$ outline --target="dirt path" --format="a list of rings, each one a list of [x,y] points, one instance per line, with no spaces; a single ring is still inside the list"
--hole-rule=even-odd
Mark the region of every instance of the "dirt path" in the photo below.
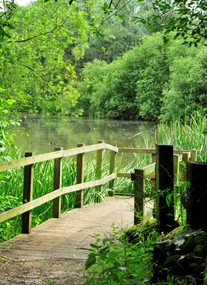
[[[83,284],[84,268],[84,264],[87,257],[87,252],[79,248],[88,248],[90,243],[94,241],[93,235],[97,233],[103,234],[109,232],[113,223],[120,228],[133,225],[133,198],[128,198],[114,197],[108,198],[103,202],[99,204],[93,204],[80,209],[73,210],[66,214],[62,215],[60,219],[52,219],[33,229],[31,235],[20,235],[13,239],[0,245],[0,285],[8,285],[12,284],[17,285],[23,284],[32,285],[51,285],[55,284],[60,285],[76,285]]]

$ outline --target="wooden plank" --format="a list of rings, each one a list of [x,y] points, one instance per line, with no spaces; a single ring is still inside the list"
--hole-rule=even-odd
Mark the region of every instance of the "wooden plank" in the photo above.
[[[181,180],[183,181],[187,181],[187,164],[190,159],[190,157],[191,153],[189,152],[183,152],[182,158],[183,166],[182,164],[182,169],[181,173],[182,172],[181,176]]]
[[[103,149],[99,149],[98,151],[97,149],[96,165],[96,179],[100,179],[102,175],[102,171],[103,157],[102,159],[103,153]],[[101,185],[98,185],[96,188],[96,193],[95,202],[101,202],[100,195],[101,189]],[[99,143],[103,143],[103,141],[99,141]]]
[[[9,219],[19,215],[25,212],[33,209],[62,195],[63,195],[74,192],[84,189],[94,187],[101,185],[103,185],[111,180],[115,179],[117,177],[116,172],[112,174],[107,176],[101,179],[74,185],[58,189],[41,197],[13,209],[12,209],[0,214],[0,222],[2,222]]]
[[[191,150],[174,150],[174,154],[178,154],[182,155],[184,153],[191,153]]]
[[[118,153],[119,149],[118,147],[104,143],[105,149],[106,149],[110,150],[116,153]]]
[[[85,154],[83,153],[77,155],[77,184],[85,182],[84,181],[84,158]],[[76,192],[76,202],[75,207],[77,208],[81,208],[83,205],[83,190],[80,190]],[[81,147],[85,145],[82,143],[83,144],[78,144],[77,147]]]
[[[130,178],[131,178],[131,173],[117,173],[117,177]]]
[[[126,148],[123,147],[119,148],[108,144],[103,143],[99,144],[95,144],[90,146],[83,146],[83,147],[66,150],[57,151],[44,154],[34,155],[31,157],[24,158],[17,160],[9,162],[5,162],[0,164],[0,172],[20,167],[46,161],[51,160],[58,158],[65,157],[73,156],[81,153],[85,153],[95,151],[99,149],[103,149],[105,148],[112,151],[122,153],[122,152],[131,153],[135,153],[146,154],[148,153],[155,154],[155,149],[153,148],[150,149]],[[191,151],[185,150],[186,151],[179,150],[175,150],[174,153],[181,154],[184,152],[189,152]]]
[[[17,160],[9,162],[1,163],[0,166],[0,172],[20,167],[46,161],[55,159],[57,158],[73,156],[78,154],[91,152],[94,151],[105,148],[113,151],[118,152],[118,148],[104,143],[100,143],[98,144],[91,145],[89,146],[85,146],[77,148],[66,150],[62,150],[43,154],[35,155],[31,157],[24,158]]]
[[[54,161],[54,191],[62,187],[62,158],[56,158]],[[58,197],[53,200],[53,218],[60,218],[61,210],[61,197]],[[54,150],[58,151],[62,150],[62,148],[57,148]]]
[[[144,177],[145,177],[153,173],[155,173],[155,167],[156,163],[152,163],[152,164],[146,166],[142,168]]]
[[[134,188],[134,225],[140,223],[143,217],[144,202],[144,198],[145,182],[144,173],[143,169],[135,169],[135,172],[133,176]]]
[[[31,156],[33,157],[28,157],[13,161],[9,162],[7,162],[0,164],[0,172],[16,168],[21,167],[28,165],[31,165],[39,162],[43,162],[49,160],[50,160],[61,157],[63,153],[61,152],[63,151],[58,151],[60,152],[53,152],[44,154],[36,155]]]
[[[174,184],[177,185],[178,185],[179,177],[178,178],[179,174],[179,156],[180,158],[179,154],[174,154],[173,156],[174,172]]]
[[[76,155],[82,153],[86,153],[99,150],[105,149],[112,150],[116,152],[118,152],[118,148],[109,145],[104,143],[100,143],[96,144],[88,146],[84,146],[72,149],[66,150],[63,151],[63,157],[66,157]]]
[[[155,154],[155,148],[147,148],[149,149],[143,148],[130,148],[120,147],[118,150],[119,153],[132,153],[147,154]]]
[[[194,149],[195,150],[191,150],[190,161],[197,161],[198,153],[198,151]]]
[[[110,153],[110,165],[109,174],[111,174],[115,172],[116,160],[116,152],[112,151]],[[109,196],[113,196],[114,194],[114,188],[115,180],[111,180],[109,183]]]
[[[24,180],[23,199],[23,204],[32,201],[33,197],[33,190],[34,172],[34,165],[26,165],[24,169]],[[32,211],[30,210],[26,211],[28,212],[23,213],[22,218],[22,233],[29,233],[31,232],[32,222]],[[29,152],[25,152],[25,157],[31,157],[33,153]]]

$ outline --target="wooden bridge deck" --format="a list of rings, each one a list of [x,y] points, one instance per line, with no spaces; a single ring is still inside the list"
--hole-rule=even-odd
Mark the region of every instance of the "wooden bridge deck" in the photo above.
[[[134,216],[133,211],[133,198],[119,197],[110,197],[103,202],[98,204],[94,204],[86,206],[80,209],[76,209],[62,215],[60,219],[52,219],[32,229],[32,233],[28,235],[22,234],[0,245],[0,265],[2,264],[2,260],[20,261],[18,264],[18,277],[22,281],[19,283],[15,276],[11,274],[15,262],[7,262],[6,266],[0,266],[0,272],[1,279],[0,284],[45,284],[46,283],[39,283],[34,277],[36,273],[32,273],[33,278],[31,282],[31,272],[28,273],[26,269],[21,270],[21,266],[25,266],[25,262],[34,263],[38,261],[47,261],[52,266],[57,259],[62,268],[62,262],[67,261],[85,261],[88,253],[80,248],[88,248],[91,242],[94,242],[93,235],[98,233],[103,234],[109,232],[113,223],[120,228],[132,225]],[[61,277],[59,275],[58,284],[82,284],[74,281],[61,281]],[[70,280],[70,274],[67,273],[66,279]],[[57,263],[55,269],[57,274]],[[42,275],[44,275],[43,268],[42,270]],[[60,274],[63,270],[59,270]],[[47,278],[43,280],[48,280]]]

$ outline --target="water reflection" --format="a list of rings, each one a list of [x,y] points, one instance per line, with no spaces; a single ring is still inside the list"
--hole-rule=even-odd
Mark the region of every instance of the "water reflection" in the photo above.
[[[27,133],[29,136],[20,135],[16,137],[16,143],[18,147],[24,151],[31,151],[37,153],[42,153],[52,151],[56,147],[63,147],[64,149],[76,147],[78,143],[84,143],[87,145],[96,143],[100,140],[104,140],[105,142],[113,145],[129,147],[154,147],[154,134],[156,126],[155,124],[150,122],[130,121],[102,120],[82,119],[83,118],[75,119],[60,117],[35,117],[31,116],[22,121],[21,132]]]

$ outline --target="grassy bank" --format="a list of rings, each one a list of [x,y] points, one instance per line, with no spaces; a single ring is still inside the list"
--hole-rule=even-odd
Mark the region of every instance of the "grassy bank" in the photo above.
[[[191,119],[188,124],[184,124],[179,121],[173,122],[169,124],[159,124],[155,136],[155,142],[162,144],[173,144],[175,149],[196,149],[199,151],[198,156],[199,161],[207,161],[207,155],[206,151],[207,143],[207,121],[205,117],[198,116]],[[0,212],[3,212],[22,204],[23,174],[23,168],[21,168],[1,173],[0,174],[1,183],[0,194]],[[34,174],[34,198],[40,197],[53,190],[53,173],[54,161],[39,163],[35,165]],[[143,167],[150,163],[151,159],[150,155],[118,154],[117,157],[116,172],[133,172],[135,168]],[[0,224],[0,242],[9,239],[21,231],[21,216],[9,220]],[[63,175],[62,186],[74,185],[76,182],[76,162],[75,158],[69,159],[64,158],[63,161]],[[39,224],[52,217],[52,202],[49,202],[33,210],[33,215],[32,222],[33,226]],[[101,192],[97,193],[95,188],[84,190],[84,204],[92,203],[96,200],[97,196],[101,199],[108,195],[108,184],[101,188]],[[117,178],[115,185],[115,192],[129,194],[133,192],[133,185],[130,179]],[[84,181],[88,181],[95,180],[96,166],[96,162],[94,158],[86,160],[85,169]],[[74,208],[75,204],[75,194],[71,193],[62,197],[62,213]],[[109,174],[109,152],[104,154],[103,172],[102,176]],[[144,134],[145,148],[155,147],[155,143],[150,140],[146,133]],[[24,156],[20,152],[15,150],[15,154],[11,152],[12,159],[17,159]]]

